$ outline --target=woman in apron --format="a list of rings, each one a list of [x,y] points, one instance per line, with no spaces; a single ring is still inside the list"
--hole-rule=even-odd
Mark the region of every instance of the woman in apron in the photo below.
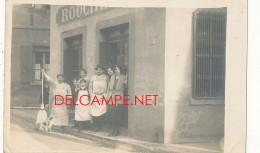
[[[78,98],[76,103],[75,112],[75,119],[77,122],[79,127],[79,131],[82,131],[85,125],[86,128],[87,124],[89,125],[90,120],[91,122],[90,107],[87,86],[87,81],[85,79],[81,79],[80,82],[80,87],[78,93]]]
[[[85,69],[81,69],[79,72],[79,74],[80,78],[77,80],[76,81],[75,84],[74,83],[74,82],[73,83],[74,84],[73,92],[73,95],[75,95],[75,99],[77,100],[77,96],[78,92],[80,89],[80,82],[82,79],[86,80],[86,85],[87,89],[85,90],[88,90],[89,83],[90,79],[87,75],[87,71]],[[74,126],[74,128],[79,128],[76,121],[74,120],[75,118],[75,107],[73,104],[71,107],[73,111],[70,112],[73,114]],[[86,128],[85,124],[83,127],[84,128]],[[75,81],[75,80],[74,80],[72,81]]]
[[[93,119],[94,132],[95,131],[99,131],[103,125],[104,121],[104,114],[106,113],[107,109],[106,103],[103,103],[102,105],[102,99],[103,95],[105,98],[107,95],[108,80],[108,76],[103,74],[104,71],[102,67],[98,66],[97,66],[95,70],[96,70],[96,74],[91,78],[89,86],[89,90],[91,97],[91,107],[90,114],[92,115]],[[98,101],[95,99],[98,99],[99,103],[97,102],[92,102],[94,101]]]
[[[53,93],[54,97],[56,96],[54,95],[59,95],[63,97],[64,98],[62,98],[58,96],[56,98],[56,105],[55,103],[55,99],[54,100],[52,106],[50,117],[52,117],[53,118],[52,123],[54,125],[61,126],[62,132],[64,132],[65,127],[68,126],[68,112],[67,108],[66,103],[64,100],[66,97],[66,95],[71,95],[71,90],[70,86],[66,83],[64,81],[64,75],[62,74],[58,74],[57,77],[57,81],[52,80],[49,76],[48,77],[43,69],[42,72],[47,80],[52,85],[53,89]],[[57,105],[60,104],[62,105]]]

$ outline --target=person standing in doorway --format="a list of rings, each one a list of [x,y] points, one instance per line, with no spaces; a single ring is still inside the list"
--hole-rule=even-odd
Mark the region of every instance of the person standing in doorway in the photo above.
[[[100,66],[98,65],[95,69],[96,73],[90,80],[89,87],[89,91],[91,98],[91,102],[93,101],[97,101],[94,99],[98,99],[99,103],[96,102],[92,103],[90,113],[92,115],[93,121],[93,125],[94,129],[92,129],[96,132],[100,130],[103,125],[104,121],[104,114],[106,113],[107,109],[106,103],[101,104],[102,100],[102,97],[105,96],[105,97],[107,96],[108,82],[108,76],[104,74],[104,69]]]
[[[123,109],[123,101],[121,100],[122,101],[117,101],[117,104],[112,105],[108,105],[108,121],[110,129],[108,135],[111,136],[115,136],[119,135],[119,128],[121,121],[122,123]],[[122,74],[121,73],[121,69],[119,66],[115,66],[114,70],[115,74],[112,75],[110,79],[109,86],[108,95],[112,95],[113,96],[117,95],[121,95],[122,98],[124,94],[124,89],[127,82],[127,81],[126,77]]]
[[[50,117],[54,118],[53,119],[52,124],[54,125],[61,126],[62,132],[64,132],[66,126],[68,126],[68,121],[69,119],[68,112],[66,104],[61,97],[56,97],[56,99],[54,98],[54,100],[52,106]],[[63,97],[66,97],[66,95],[71,95],[71,89],[69,85],[70,84],[65,83],[64,80],[64,75],[62,74],[58,74],[57,77],[57,81],[55,81],[48,76],[43,69],[42,72],[49,83],[52,85],[53,89],[53,93],[54,97],[55,97],[55,95],[59,95]],[[59,104],[61,105],[56,105]]]
[[[114,71],[112,66],[110,66],[107,68],[107,72],[109,79],[109,81],[114,74]]]

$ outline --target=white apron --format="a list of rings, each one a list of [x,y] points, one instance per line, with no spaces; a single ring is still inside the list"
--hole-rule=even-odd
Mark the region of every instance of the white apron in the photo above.
[[[52,118],[53,116],[53,125],[66,126],[68,126],[68,114],[67,107],[65,101],[63,103],[62,105],[55,105],[55,99],[54,99],[52,107],[51,116]],[[54,93],[56,93],[53,95],[62,95],[64,99],[65,100],[65,96],[67,95],[67,91],[63,89],[61,89],[57,88],[59,89],[55,89]],[[62,102],[62,100],[61,102],[57,96],[57,98],[56,103],[59,104]]]
[[[85,104],[89,103],[88,97],[87,96],[83,96],[81,99],[81,104],[80,101],[80,97],[83,95],[88,95],[88,91],[86,90],[79,90],[78,95],[78,99],[76,103],[75,110],[75,120],[78,121],[86,121],[91,120],[90,110],[91,104],[86,105]],[[83,103],[84,105],[82,105]]]
[[[102,97],[106,95],[104,94],[100,95],[96,95],[95,93],[100,93],[100,91],[105,91],[107,87],[107,83],[106,80],[97,80],[93,81],[93,92],[94,96],[91,97],[91,104],[93,100],[95,96],[96,96],[99,102],[100,103],[94,102],[91,106],[91,115],[94,116],[100,116],[106,113],[107,111],[107,107],[105,101],[102,105]],[[96,99],[95,100],[96,102]]]

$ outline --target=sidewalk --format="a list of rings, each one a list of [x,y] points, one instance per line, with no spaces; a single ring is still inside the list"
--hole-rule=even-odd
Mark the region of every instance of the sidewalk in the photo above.
[[[76,129],[72,129],[68,128],[64,131],[67,133],[74,135],[78,137],[84,138],[103,143],[107,145],[115,147],[115,148],[120,147],[120,148],[135,152],[140,152],[159,153],[157,152],[164,153],[168,153],[172,152],[181,153],[221,153],[221,151],[216,149],[215,145],[219,145],[216,143],[203,143],[177,144],[168,144],[150,143],[134,139],[130,137],[125,136],[109,137],[108,137],[106,132],[101,132],[83,131],[79,133]]]
[[[95,132],[87,130],[87,131],[78,132],[76,129],[66,128],[65,133],[73,135],[80,138],[83,138],[95,141],[114,148],[118,148],[133,152],[152,153],[207,153],[220,153],[223,151],[220,151],[218,143],[195,143],[175,144],[168,144],[150,143],[139,140],[137,140],[128,136],[125,136],[109,137],[106,132]],[[18,109],[11,109],[11,117],[18,117],[27,122],[31,122],[33,125],[35,122],[36,115],[38,111],[39,110]],[[52,131],[60,133],[61,132],[59,127],[57,127],[53,126]]]

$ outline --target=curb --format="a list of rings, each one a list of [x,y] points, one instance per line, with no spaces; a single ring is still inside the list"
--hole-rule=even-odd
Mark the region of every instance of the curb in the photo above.
[[[107,137],[100,136],[93,133],[82,131],[84,132],[79,132],[75,129],[65,128],[65,133],[72,135],[77,137],[86,139],[101,143],[101,144],[114,148],[119,148],[128,151],[132,152],[149,153],[180,153],[182,152],[167,151],[144,145],[131,142],[119,140],[117,140]],[[53,131],[61,133],[60,129],[57,127],[52,127],[52,129]]]
[[[125,140],[117,140],[112,137],[101,136],[96,134],[89,131],[78,132],[76,129],[65,128],[65,133],[68,134],[81,138],[90,140],[103,144],[104,146],[108,146],[114,148],[119,148],[130,152],[147,153],[213,153],[212,151],[200,150],[182,147],[176,147],[172,150],[167,150],[167,146],[166,149],[163,149],[163,147],[156,147],[160,145],[164,146],[162,145],[164,144],[152,143],[146,142],[148,143],[143,142],[137,143],[139,142],[133,142]],[[57,127],[55,127],[55,132],[61,132],[59,128]]]

